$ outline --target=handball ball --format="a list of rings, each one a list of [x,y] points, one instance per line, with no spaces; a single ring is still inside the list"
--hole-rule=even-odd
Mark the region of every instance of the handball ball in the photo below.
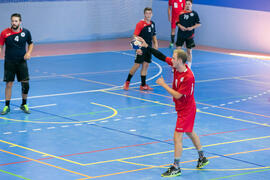
[[[138,41],[136,38],[132,40],[131,43],[130,43],[133,49],[140,49],[142,44],[142,42]]]

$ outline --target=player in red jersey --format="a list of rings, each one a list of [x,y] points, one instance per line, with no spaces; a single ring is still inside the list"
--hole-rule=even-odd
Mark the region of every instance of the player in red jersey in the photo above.
[[[185,43],[187,50],[188,59],[187,60],[188,67],[191,68],[192,60],[192,48],[196,47],[195,46],[194,37],[195,29],[199,27],[201,25],[199,17],[197,12],[192,10],[192,0],[186,0],[185,10],[180,13],[179,17],[179,21],[177,22],[177,26],[179,27],[177,35],[177,39],[176,46],[177,48],[181,49],[184,44]]]
[[[1,33],[0,38],[0,54],[4,45],[6,46],[5,51],[4,74],[4,81],[6,82],[5,97],[6,100],[5,105],[1,114],[3,115],[7,114],[10,110],[10,103],[12,87],[16,76],[18,81],[21,82],[22,90],[22,103],[20,107],[25,113],[29,114],[30,112],[28,107],[26,103],[29,89],[29,76],[27,64],[26,60],[30,59],[33,48],[33,44],[30,31],[26,29],[21,27],[21,15],[16,13],[11,15],[11,27],[6,29]],[[28,45],[28,49],[26,52],[26,42]]]
[[[187,54],[182,49],[178,49],[174,50],[173,57],[167,57],[159,51],[148,46],[144,40],[140,38],[139,40],[142,42],[142,46],[150,50],[153,55],[157,58],[168,63],[174,70],[174,75],[172,88],[168,86],[162,76],[155,82],[168,91],[168,93],[172,95],[175,103],[175,108],[177,112],[177,119],[176,126],[174,134],[174,142],[175,146],[174,151],[174,163],[167,171],[162,174],[163,177],[170,177],[177,176],[181,175],[180,162],[180,158],[182,154],[182,144],[183,134],[186,133],[193,143],[198,152],[199,156],[197,168],[201,168],[210,163],[204,155],[200,141],[198,136],[193,129],[195,119],[196,111],[196,105],[194,97],[194,89],[195,79],[193,73],[189,67],[185,64],[187,60]]]
[[[131,79],[141,65],[142,65],[141,74],[141,83],[140,90],[153,90],[146,83],[146,79],[147,71],[148,67],[151,62],[152,56],[150,51],[145,48],[141,48],[141,49],[136,50],[136,55],[135,62],[129,73],[129,74],[123,87],[124,90],[128,90]],[[149,45],[150,46],[152,46],[152,42],[153,42],[153,46],[156,50],[158,47],[158,42],[156,36],[155,24],[152,20],[151,22],[152,14],[152,9],[150,8],[145,8],[144,11],[144,19],[137,23],[136,28],[134,32],[134,38],[136,37],[140,37],[144,39]]]
[[[184,9],[186,0],[169,0],[168,3],[168,19],[171,24],[171,38],[170,47],[172,48],[174,44],[175,35],[176,23],[178,20],[179,15],[182,10]]]

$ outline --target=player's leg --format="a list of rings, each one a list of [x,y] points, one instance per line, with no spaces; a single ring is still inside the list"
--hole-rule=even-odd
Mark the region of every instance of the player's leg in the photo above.
[[[171,23],[171,39],[170,46],[168,47],[173,48],[175,40],[175,36],[176,24],[176,17],[174,16],[172,16]]]
[[[12,92],[12,88],[15,77],[16,68],[16,64],[5,61],[4,66],[4,81],[6,82],[5,93],[5,105],[1,113],[3,115],[8,114],[6,113],[10,112],[10,101]]]
[[[183,44],[184,46],[185,39],[182,38],[178,32],[177,36],[176,47],[178,49],[182,49]]]
[[[128,90],[129,89],[129,85],[131,80],[133,76],[136,72],[140,66],[140,64],[138,63],[134,63],[134,64],[130,70],[127,78],[123,87],[124,90]]]
[[[187,63],[189,67],[190,68],[191,68],[192,62],[192,48],[196,47],[195,46],[195,43],[193,38],[189,39],[186,40],[187,54]]]
[[[191,68],[192,62],[192,49],[187,48],[187,63],[189,67],[190,68]]]
[[[181,159],[183,149],[182,146],[183,133],[175,131],[174,134],[174,164],[170,167],[169,167],[167,171],[162,174],[163,177],[172,177],[181,175],[180,162],[180,157]]]
[[[146,78],[149,65],[151,62],[151,60],[152,56],[150,51],[146,49],[144,49],[143,52],[144,62],[142,63],[141,76],[141,83],[140,90],[153,90],[153,88],[149,87],[150,86],[146,84]]]
[[[3,115],[8,114],[6,113],[10,112],[10,102],[12,91],[13,81],[9,82],[6,82],[5,95],[5,105],[1,113]]]
[[[128,76],[123,87],[124,90],[128,90],[129,88],[129,86],[131,79],[138,69],[143,62],[144,62],[143,53],[141,49],[138,49],[136,52],[135,61],[134,65],[132,67],[129,72]]]
[[[186,133],[188,136],[192,141],[194,145],[198,152],[199,157],[198,161],[197,168],[201,168],[208,164],[209,162],[205,156],[204,157],[204,153],[200,142],[199,136],[193,131],[191,133],[189,132]]]
[[[27,65],[26,61],[23,61],[23,62],[19,64],[19,69],[17,73],[17,78],[20,83],[21,81],[22,98],[22,103],[20,107],[21,110],[28,114],[30,114],[29,107],[28,109],[27,102],[27,98],[29,90],[29,74]]]
[[[172,48],[173,48],[175,40],[175,28],[171,28],[171,41],[169,47]]]
[[[141,86],[145,86],[146,84],[146,80],[147,72],[149,65],[149,63],[147,62],[143,62],[141,70]]]

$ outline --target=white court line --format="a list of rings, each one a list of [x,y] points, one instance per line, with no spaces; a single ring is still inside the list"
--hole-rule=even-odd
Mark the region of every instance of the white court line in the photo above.
[[[151,62],[155,64],[158,66],[159,70],[159,72],[155,75],[145,81],[149,81],[159,76],[162,72],[162,68],[159,64],[154,61]],[[133,54],[122,52],[114,52],[117,53],[129,56],[134,57],[136,56]],[[131,83],[130,86],[133,85],[135,85],[140,83],[142,82],[137,82],[135,83]]]
[[[32,96],[28,97],[28,99],[32,99],[48,97],[62,96],[69,95],[80,94],[87,93],[98,92],[112,90],[119,88],[122,88],[123,85],[119,85],[121,86],[116,86],[109,88],[99,89],[95,90],[79,91],[64,93],[60,93],[44,95],[36,96]],[[152,62],[158,66],[159,70],[159,72],[155,75],[146,80],[147,81],[149,81],[155,78],[161,74],[162,72],[162,67],[157,63],[153,61]],[[135,85],[140,83],[142,82],[138,82],[134,83],[131,83],[130,86]],[[134,56],[135,55],[131,54],[125,53],[124,55]],[[14,99],[10,99],[13,100],[21,100],[21,98],[12,98]],[[1,99],[3,100],[0,100],[0,102],[5,102],[5,99]],[[114,52],[117,53],[122,54],[124,53],[118,52]]]
[[[29,107],[29,109],[33,109],[43,107],[55,106],[58,104],[48,104],[46,105],[42,105]],[[20,110],[20,108],[16,108],[13,110]]]

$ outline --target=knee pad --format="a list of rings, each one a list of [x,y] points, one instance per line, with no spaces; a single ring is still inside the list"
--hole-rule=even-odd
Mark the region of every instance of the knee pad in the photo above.
[[[22,93],[24,94],[28,94],[29,90],[29,82],[23,82],[21,83],[22,87]]]

